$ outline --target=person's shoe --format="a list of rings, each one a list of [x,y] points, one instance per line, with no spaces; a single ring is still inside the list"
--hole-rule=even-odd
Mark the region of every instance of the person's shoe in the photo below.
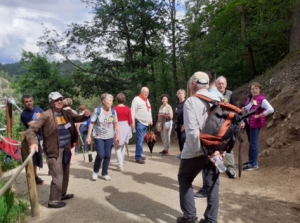
[[[60,202],[54,205],[52,204],[48,204],[48,208],[62,208],[66,206],[66,203],[64,202]]]
[[[247,165],[249,166],[246,166],[242,169],[246,171],[254,170],[258,169],[258,165],[254,166],[253,166]]]
[[[145,164],[145,161],[143,160],[137,160],[134,162],[141,164]]]
[[[233,169],[229,169],[227,168],[225,172],[229,178],[236,178],[236,171]]]
[[[208,193],[205,191],[201,190],[199,191],[194,194],[194,198],[197,199],[207,199],[207,197]]]
[[[35,181],[37,185],[40,185],[44,183],[44,182],[41,178],[37,177],[35,177]]]
[[[164,150],[158,153],[162,155],[160,156],[168,155],[168,150]]]
[[[121,172],[124,170],[122,166],[118,166],[117,169]]]
[[[62,196],[61,200],[65,200],[72,199],[74,196],[74,194],[64,194],[66,195]]]
[[[181,154],[178,154],[178,155],[173,158],[175,159],[181,159]]]
[[[200,219],[199,223],[210,223],[204,219]]]
[[[108,175],[104,175],[106,176],[102,176],[104,180],[105,179],[106,181],[110,181],[111,179],[112,178]]]
[[[92,180],[96,181],[98,177],[98,173],[93,172],[92,176]]]
[[[178,217],[177,219],[177,223],[198,223],[197,217],[193,218],[195,219],[190,219],[183,217]]]
[[[248,166],[249,164],[248,160],[247,162],[243,163],[243,166]]]

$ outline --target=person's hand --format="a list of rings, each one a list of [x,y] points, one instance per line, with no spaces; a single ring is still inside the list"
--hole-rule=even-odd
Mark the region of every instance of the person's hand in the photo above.
[[[115,140],[116,143],[118,144],[120,141],[120,137],[118,135]]]
[[[245,122],[241,122],[240,127],[241,129],[245,128]]]
[[[89,146],[91,142],[91,137],[89,136],[87,136],[86,141]]]
[[[132,123],[131,128],[134,129],[135,127],[135,123]]]
[[[215,164],[215,157],[217,157],[217,156],[221,159],[219,160],[223,160],[223,156],[222,155],[219,151],[215,151],[212,155],[208,156],[210,161],[214,164]]]
[[[153,125],[153,124],[152,120],[151,122],[148,123],[150,127],[151,126]]]
[[[181,131],[182,133],[185,129],[183,124],[181,127]]]
[[[30,147],[30,151],[35,150],[33,151],[38,152],[38,144],[32,144]]]
[[[83,113],[84,116],[89,117],[90,117],[91,114],[89,110],[87,109],[85,109]]]

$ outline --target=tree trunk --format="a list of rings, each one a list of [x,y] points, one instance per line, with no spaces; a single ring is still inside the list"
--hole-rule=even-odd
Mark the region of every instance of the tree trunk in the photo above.
[[[247,59],[248,61],[249,69],[250,79],[254,78],[254,77],[256,73],[255,65],[254,60],[253,51],[251,46],[246,46]],[[247,39],[246,22],[246,14],[245,10],[243,6],[240,6],[239,8],[241,15],[241,35],[242,39],[246,44]]]
[[[172,68],[174,83],[175,90],[178,90],[179,88],[179,86],[177,74],[177,69],[176,52],[176,10],[175,6],[176,2],[175,0],[172,0],[170,8],[171,22],[172,40]]]
[[[300,44],[300,1],[298,0],[296,0],[294,12],[293,17],[293,21],[291,34],[289,46],[289,50],[290,52]]]

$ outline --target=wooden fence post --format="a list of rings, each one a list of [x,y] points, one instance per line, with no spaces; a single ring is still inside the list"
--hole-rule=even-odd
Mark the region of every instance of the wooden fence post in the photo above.
[[[31,159],[26,166],[26,174],[27,182],[29,197],[31,208],[31,213],[32,217],[38,216],[39,214],[39,206],[37,193],[37,189],[35,179],[34,169],[32,159]],[[21,150],[23,161],[26,159],[29,154],[29,147],[25,136],[25,132],[21,132]]]

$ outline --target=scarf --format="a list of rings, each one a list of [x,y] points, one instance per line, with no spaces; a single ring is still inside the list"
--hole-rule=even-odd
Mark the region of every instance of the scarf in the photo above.
[[[151,105],[149,105],[148,100],[149,99],[145,97],[141,94],[138,95],[144,102],[145,100],[147,111],[149,111],[151,107]]]

